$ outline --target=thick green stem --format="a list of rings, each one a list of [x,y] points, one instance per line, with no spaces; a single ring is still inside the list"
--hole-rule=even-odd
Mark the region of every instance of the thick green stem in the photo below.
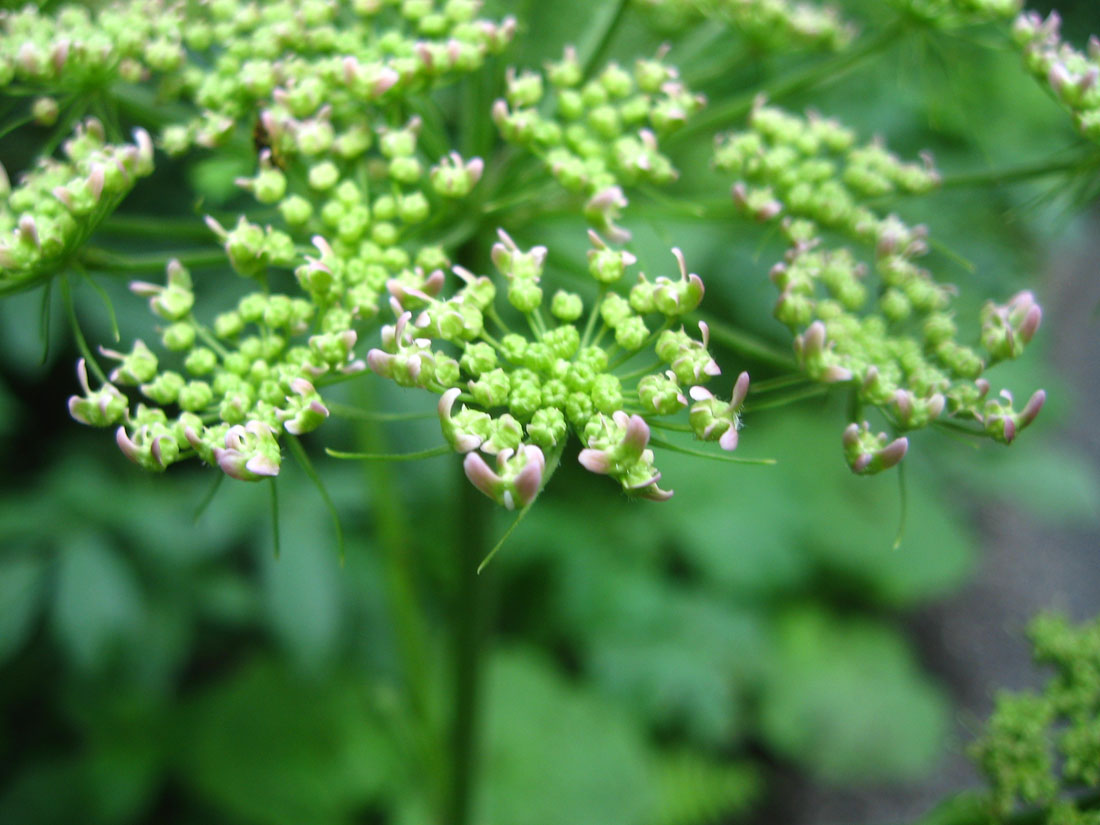
[[[460,480],[459,512],[454,521],[457,528],[455,557],[458,565],[457,590],[453,610],[454,634],[454,704],[451,729],[451,782],[443,821],[448,825],[467,825],[471,821],[473,794],[476,781],[479,744],[479,707],[482,661],[486,631],[488,577],[478,575],[478,563],[487,546],[487,527],[490,504],[463,476]]]
[[[392,466],[385,462],[365,462],[365,471],[372,496],[372,508],[382,560],[387,596],[409,700],[422,731],[428,731],[430,706],[429,701],[430,678],[428,664],[429,651],[427,630],[424,623],[424,612],[418,600],[411,556],[411,534],[408,515],[398,490]],[[357,443],[362,452],[378,454],[390,452],[383,422],[364,420],[356,427]],[[373,381],[356,381],[357,403],[363,409],[377,408]],[[424,754],[427,759],[434,759],[434,754]]]

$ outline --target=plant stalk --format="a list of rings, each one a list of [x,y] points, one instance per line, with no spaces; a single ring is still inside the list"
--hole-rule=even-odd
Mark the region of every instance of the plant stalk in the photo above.
[[[459,512],[455,518],[458,572],[453,617],[455,622],[454,643],[454,703],[451,732],[452,778],[443,822],[447,825],[468,825],[471,821],[474,790],[476,784],[479,743],[482,654],[486,647],[488,607],[488,575],[478,575],[478,564],[488,545],[489,501],[462,475],[460,479]]]

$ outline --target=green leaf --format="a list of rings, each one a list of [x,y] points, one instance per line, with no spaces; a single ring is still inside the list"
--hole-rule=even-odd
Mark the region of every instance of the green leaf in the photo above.
[[[690,751],[680,751],[658,757],[655,763],[658,792],[660,796],[659,807],[650,821],[651,825],[711,825],[735,814],[743,812],[755,802],[762,789],[759,776],[750,763],[722,763]]]
[[[71,538],[61,551],[53,613],[53,627],[58,640],[74,665],[81,670],[97,670],[105,666],[109,657],[125,640],[133,638],[140,629],[145,613],[140,587],[133,570],[109,545],[95,534]]]
[[[327,522],[318,520],[317,508],[313,504],[315,492],[303,483],[281,495],[282,554],[276,559],[269,550],[259,552],[264,602],[268,621],[291,657],[302,668],[315,670],[331,659],[342,628],[342,594],[340,576],[340,562]]]
[[[949,704],[938,688],[924,676],[899,635],[871,621],[834,619],[819,609],[807,608],[789,612],[777,623],[775,645],[760,697],[760,732],[769,746],[822,779],[835,782],[867,782],[914,779],[924,776],[942,754],[949,725]]]
[[[381,732],[369,691],[359,676],[344,674],[320,681],[302,681],[275,662],[258,660],[247,664],[194,698],[182,718],[177,765],[184,783],[219,812],[214,821],[244,821],[254,825],[334,825],[351,822],[353,814],[375,800],[393,781],[399,767]]]
[[[19,651],[31,632],[42,603],[45,563],[42,558],[28,554],[13,554],[0,560],[0,664]]]
[[[578,548],[562,577],[564,609],[575,633],[589,674],[600,689],[652,724],[665,729],[683,729],[693,741],[718,747],[740,737],[745,727],[743,695],[759,676],[759,663],[764,654],[764,635],[758,615],[742,607],[663,579],[659,571],[623,563],[596,548]]]
[[[602,825],[645,825],[656,802],[647,762],[643,734],[620,713],[592,693],[565,681],[545,662],[528,653],[509,651],[496,655],[487,675],[488,702],[482,765],[483,776],[475,821],[487,825],[544,825],[549,822],[572,823],[590,822]]]

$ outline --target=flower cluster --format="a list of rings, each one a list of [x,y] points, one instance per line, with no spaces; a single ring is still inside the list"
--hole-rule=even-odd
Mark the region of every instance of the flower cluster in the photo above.
[[[190,48],[210,50],[225,39],[217,32],[231,26],[233,46],[204,69],[191,68],[181,76],[178,93],[197,104],[201,112],[187,123],[168,127],[161,138],[166,151],[179,154],[195,143],[212,147],[243,135],[259,147],[256,174],[236,181],[263,205],[275,208],[293,241],[323,237],[322,257],[298,273],[302,286],[320,308],[338,304],[358,319],[375,315],[387,281],[397,277],[413,288],[423,287],[420,267],[431,271],[448,262],[430,236],[446,218],[459,215],[453,204],[471,193],[483,173],[483,160],[447,152],[446,136],[433,130],[430,153],[422,147],[425,127],[419,116],[400,122],[394,116],[402,101],[444,80],[479,68],[488,55],[501,50],[514,33],[515,21],[494,22],[477,18],[479,3],[468,0],[441,3],[355,3],[356,18],[344,22],[335,3],[302,2],[299,7],[266,6],[260,15],[230,13],[254,8],[228,1],[204,35],[188,34]],[[262,241],[258,228],[217,229],[235,267],[262,270],[264,262],[252,253]]]
[[[937,28],[952,28],[986,22],[1011,19],[1018,13],[1023,5],[1023,0],[891,0],[891,3],[907,14]]]
[[[195,300],[190,273],[176,261],[171,261],[163,284],[134,282],[131,291],[148,298],[151,310],[163,323],[159,333],[168,357],[160,357],[140,339],[126,353],[103,349],[103,355],[117,363],[107,382],[92,390],[84,362],[77,368],[85,394],[69,399],[72,417],[91,426],[117,426],[116,440],[126,456],[147,470],[162,471],[174,462],[195,455],[241,481],[276,475],[280,467],[279,432],[301,435],[318,427],[329,414],[314,386],[327,379],[365,370],[365,365],[352,354],[358,335],[352,328],[352,314],[336,302],[322,303],[258,291],[242,297],[235,308],[217,315],[208,326],[192,313]],[[271,230],[259,231],[260,258],[272,266],[291,266],[297,256],[287,237]],[[133,408],[120,388],[132,388],[142,399]],[[298,272],[325,265],[319,258],[299,265]],[[258,229],[243,222],[237,233]]]
[[[1100,788],[1100,717],[1100,619],[1075,627],[1059,616],[1040,616],[1029,627],[1036,662],[1053,667],[1054,675],[1041,693],[1000,693],[986,730],[969,751],[991,784],[990,804],[992,821],[1006,821],[1021,809],[1043,808],[1047,822],[1063,825],[1086,825],[1095,821],[1095,811],[1087,811],[1081,790]]]
[[[133,187],[138,178],[148,175],[153,171],[153,144],[145,130],[134,130],[134,144],[115,145],[106,143],[104,127],[97,119],[90,119],[76,127],[74,135],[63,144],[64,160],[45,158],[23,176],[16,188],[12,188],[6,172],[0,164],[0,295],[34,286],[57,271],[76,251]]]
[[[1044,19],[1038,13],[1028,11],[1017,17],[1013,31],[1015,42],[1022,51],[1026,67],[1042,83],[1048,85],[1056,98],[1070,111],[1079,130],[1092,141],[1100,142],[1100,46],[1100,38],[1090,38],[1086,55],[1062,41],[1060,34],[1061,19],[1056,12],[1052,12]]]
[[[167,72],[178,70],[185,62],[185,50],[181,39],[191,26],[185,19],[183,4],[168,4],[161,0],[129,0],[106,5],[95,10],[79,5],[67,5],[55,11],[43,12],[37,5],[27,4],[21,9],[0,15],[0,88],[15,84],[63,95],[86,93],[88,89],[108,86],[120,79],[135,82],[145,78],[150,71]]]
[[[612,289],[637,261],[629,252],[610,246],[593,232],[587,268],[600,289],[585,318],[585,300],[578,294],[558,289],[546,303],[541,282],[548,250],[540,245],[524,251],[503,230],[491,256],[500,279],[496,281],[456,266],[451,270],[463,285],[449,297],[442,297],[442,272],[431,290],[410,288],[396,281],[388,285],[395,322],[383,328],[383,346],[369,351],[366,362],[374,372],[405,387],[419,387],[440,395],[438,409],[443,436],[457,452],[465,454],[465,471],[477,488],[508,508],[527,505],[539,491],[550,454],[559,457],[572,430],[584,445],[578,459],[589,470],[615,478],[629,495],[662,501],[672,493],[660,488],[651,442],[651,424],[690,408],[689,425],[695,436],[730,450],[736,448],[741,408],[748,390],[747,373],[738,378],[730,402],[721,401],[701,385],[721,372],[708,350],[708,327],[699,324],[700,338],[694,338],[683,326],[683,317],[698,306],[704,293],[701,278],[688,271],[679,250],[672,250],[679,264],[679,276],[649,279],[643,273],[626,295]],[[629,364],[652,348],[656,361],[635,370]],[[503,317],[507,313],[520,319],[530,334],[517,333]],[[497,457],[495,469],[478,453]],[[509,309],[497,298],[504,291]]]
[[[807,2],[792,2],[788,0],[637,0],[638,4],[652,11],[663,25],[679,27],[700,18],[723,21],[757,45],[776,50],[799,48],[812,48],[838,50],[847,46],[855,36],[855,28],[841,19],[836,9]]]
[[[561,61],[548,63],[544,75],[533,71],[509,72],[505,97],[494,104],[492,116],[504,140],[522,145],[538,156],[565,189],[588,198],[584,211],[591,224],[614,241],[623,241],[630,236],[613,222],[627,202],[622,187],[642,182],[661,184],[675,179],[677,172],[658,147],[658,137],[674,131],[704,104],[703,98],[690,92],[678,78],[677,70],[658,59],[638,59],[632,73],[613,62],[588,81],[573,49],[567,48]],[[544,101],[546,80],[550,87],[549,100]]]
[[[290,107],[298,117],[310,116],[326,101],[337,111],[377,99],[393,88],[402,91],[424,88],[449,74],[473,71],[509,40],[516,24],[510,20],[500,24],[477,18],[479,0],[396,2],[389,0],[357,0],[346,8],[331,0],[284,0],[266,4],[221,0],[202,6],[164,3],[160,0],[117,0],[94,12],[73,5],[45,15],[32,6],[3,17],[0,41],[0,87],[15,82],[65,92],[107,86],[119,79],[135,82],[157,78],[162,99],[190,101],[202,109],[199,118],[181,131],[175,127],[164,138],[169,147],[180,150],[187,141],[216,146],[228,137],[237,124],[250,123],[258,107],[280,87],[291,96]]]
[[[802,118],[759,104],[751,115],[749,129],[718,140],[715,164],[738,177],[732,196],[747,215],[761,221],[784,216],[783,230],[793,245],[784,261],[774,266],[770,277],[780,293],[774,316],[791,329],[800,366],[810,380],[852,386],[858,404],[879,407],[898,433],[922,428],[944,417],[979,423],[986,435],[1007,444],[1036,417],[1046,395],[1038,390],[1019,412],[1007,391],[990,400],[990,384],[981,374],[991,365],[1019,356],[1040,325],[1041,311],[1030,292],[1020,293],[1003,306],[990,302],[981,311],[980,350],[958,342],[958,329],[950,309],[954,289],[940,283],[917,262],[928,250],[925,226],[910,226],[895,215],[881,216],[868,204],[869,199],[896,192],[922,193],[938,185],[938,176],[927,157],[922,164],[904,163],[877,142],[857,147],[855,135],[837,122],[814,116]],[[871,433],[867,422],[853,421],[844,434],[845,455],[855,473],[873,473],[897,464],[909,446],[903,435],[893,439]],[[848,248],[826,248],[819,235],[823,228],[849,235],[873,250],[873,280],[866,265]]]
[[[927,155],[920,164],[903,162],[878,140],[858,146],[855,133],[836,121],[811,114],[804,118],[765,104],[761,98],[750,114],[747,129],[717,138],[713,160],[718,168],[736,177],[731,191],[735,202],[745,214],[762,222],[785,216],[799,220],[788,223],[788,233],[796,239],[811,237],[819,225],[874,244],[887,233],[897,233],[899,224],[896,218],[883,219],[866,205],[869,200],[896,193],[923,194],[937,187],[940,178]]]

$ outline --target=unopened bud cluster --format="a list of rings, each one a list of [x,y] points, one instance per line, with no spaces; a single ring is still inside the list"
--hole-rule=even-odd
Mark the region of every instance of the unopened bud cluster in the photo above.
[[[88,118],[63,145],[64,159],[43,158],[12,187],[6,170],[0,164],[0,294],[32,287],[56,272],[73,254],[128,193],[140,177],[148,176],[153,170],[153,145],[149,135],[140,129],[135,131],[133,144],[115,145],[106,143],[104,128],[98,120]]]
[[[94,12],[72,5],[45,14],[31,6],[0,18],[0,87],[13,82],[57,90],[80,90],[108,86],[119,79],[131,82],[156,80],[161,99],[193,102],[203,113],[187,127],[173,127],[162,137],[169,148],[181,149],[191,141],[208,146],[221,144],[239,124],[250,129],[258,107],[280,87],[289,96],[288,105],[296,118],[311,117],[323,102],[333,105],[337,126],[347,110],[376,100],[395,88],[398,92],[424,88],[446,75],[479,69],[487,54],[498,52],[513,35],[514,19],[499,24],[478,18],[478,0],[395,2],[391,0],[354,0],[347,11],[337,0],[293,0],[266,4],[226,0],[197,5],[164,3],[159,0],[115,0]]]
[[[796,333],[795,348],[802,370],[814,381],[850,386],[859,404],[880,408],[898,434],[922,428],[942,419],[977,422],[985,435],[1006,444],[1035,419],[1046,397],[1038,390],[1019,411],[1007,390],[990,399],[990,384],[982,375],[989,366],[1019,355],[1038,329],[1042,312],[1030,292],[1019,293],[1003,306],[989,301],[981,311],[980,348],[960,343],[957,327],[949,306],[949,293],[903,255],[880,255],[876,266],[885,292],[872,304],[864,283],[868,271],[847,249],[827,250],[815,242],[796,245],[771,274],[782,294],[775,312]],[[853,422],[844,436],[845,451],[854,472],[871,473],[893,466],[903,457],[908,444],[903,436],[890,442]]]
[[[703,98],[690,92],[679,79],[677,70],[660,59],[639,59],[631,71],[612,62],[588,81],[573,49],[568,47],[560,61],[548,63],[544,73],[509,71],[505,96],[493,105],[492,116],[504,140],[525,146],[541,158],[562,187],[587,198],[585,214],[592,226],[618,243],[630,236],[613,223],[627,202],[622,188],[641,182],[663,184],[674,180],[678,174],[659,147],[657,138],[679,129],[703,104]]]
[[[1086,52],[1078,51],[1060,38],[1061,19],[1057,13],[1052,11],[1045,19],[1035,12],[1028,11],[1017,17],[1013,31],[1014,40],[1022,52],[1027,69],[1042,83],[1048,86],[1054,95],[1071,113],[1080,132],[1093,141],[1100,142],[1100,38],[1094,35],[1090,38]]]
[[[929,25],[939,28],[951,28],[1001,20],[1010,20],[1019,12],[1023,5],[1023,0],[890,0],[891,4],[897,7],[908,15],[916,18]]]
[[[674,250],[680,272],[651,280],[641,273],[631,290],[617,291],[636,258],[592,233],[587,269],[599,287],[599,298],[587,304],[579,294],[558,290],[547,301],[542,283],[547,250],[539,246],[524,250],[502,231],[491,255],[498,277],[478,276],[456,265],[451,271],[461,286],[446,298],[442,271],[431,275],[432,289],[411,289],[396,281],[388,285],[395,322],[383,328],[382,345],[366,354],[372,371],[405,387],[418,387],[440,395],[438,409],[443,436],[456,451],[465,455],[464,468],[472,483],[504,507],[525,506],[538,493],[550,455],[560,456],[571,431],[583,442],[580,461],[588,470],[613,477],[629,495],[663,501],[671,492],[661,489],[650,443],[650,421],[689,410],[689,423],[696,436],[730,451],[736,447],[741,408],[748,390],[748,374],[740,376],[728,403],[701,386],[721,371],[708,350],[708,327],[700,323],[697,338],[684,326],[683,317],[698,307],[704,293],[701,278],[688,271],[679,250]],[[656,354],[656,366],[640,370],[629,367],[634,357]],[[523,324],[527,333],[517,332],[502,316],[509,316]]]
[[[858,147],[855,134],[839,123],[815,116],[802,118],[759,104],[751,115],[749,129],[718,141],[715,164],[739,177],[733,188],[734,199],[749,217],[766,222],[783,216],[782,228],[792,245],[783,262],[773,268],[770,276],[780,294],[774,316],[791,329],[800,366],[813,381],[851,385],[858,403],[882,409],[897,433],[920,429],[944,417],[977,422],[988,436],[1007,444],[1036,417],[1045,395],[1039,390],[1019,412],[1006,392],[991,400],[984,370],[1000,361],[1018,357],[1038,329],[1042,312],[1029,291],[1018,294],[1003,306],[990,302],[981,311],[980,347],[961,343],[951,304],[955,289],[939,283],[918,261],[928,252],[927,228],[908,225],[895,215],[881,216],[869,204],[870,199],[897,192],[922,193],[934,188],[940,179],[927,158],[920,164],[904,163],[877,141]],[[894,465],[905,455],[908,440],[872,433],[867,422],[853,421],[844,435],[844,446],[851,468],[858,473],[873,473]],[[873,277],[865,264],[847,248],[829,249],[820,240],[821,229],[835,230],[862,242],[873,251]]]
[[[778,51],[805,48],[840,50],[847,46],[855,36],[855,28],[843,20],[835,7],[807,2],[793,2],[789,0],[636,0],[637,4],[652,11],[664,26],[683,26],[701,19],[723,21],[758,46]]]
[[[241,298],[236,306],[203,323],[192,312],[195,300],[190,272],[174,260],[168,264],[165,283],[133,282],[132,292],[148,299],[151,311],[161,322],[160,343],[167,352],[160,355],[139,339],[125,352],[102,349],[103,356],[116,363],[106,384],[92,388],[84,361],[77,368],[85,394],[70,399],[69,409],[75,419],[91,426],[116,426],[116,440],[125,455],[147,470],[162,471],[171,464],[194,455],[240,480],[254,480],[278,474],[281,457],[277,438],[284,432],[297,436],[317,428],[329,414],[314,386],[327,378],[365,371],[365,364],[353,356],[358,333],[352,330],[353,314],[336,301],[318,301],[256,291]],[[250,225],[243,220],[233,232],[243,236],[256,233],[257,256],[265,265],[290,267],[297,258],[287,236]],[[321,258],[299,265],[299,270],[324,265],[324,241],[319,241]],[[134,405],[122,390],[129,390],[139,399]]]
[[[748,216],[763,222],[783,217],[793,218],[787,232],[797,240],[814,236],[818,225],[874,244],[886,235],[897,231],[897,219],[883,219],[866,205],[869,200],[897,193],[922,194],[930,191],[941,181],[928,156],[920,164],[902,161],[877,140],[859,146],[854,132],[836,121],[812,114],[804,118],[765,104],[761,98],[749,116],[748,129],[718,138],[714,154],[715,166],[736,177],[731,191],[735,204]]]

